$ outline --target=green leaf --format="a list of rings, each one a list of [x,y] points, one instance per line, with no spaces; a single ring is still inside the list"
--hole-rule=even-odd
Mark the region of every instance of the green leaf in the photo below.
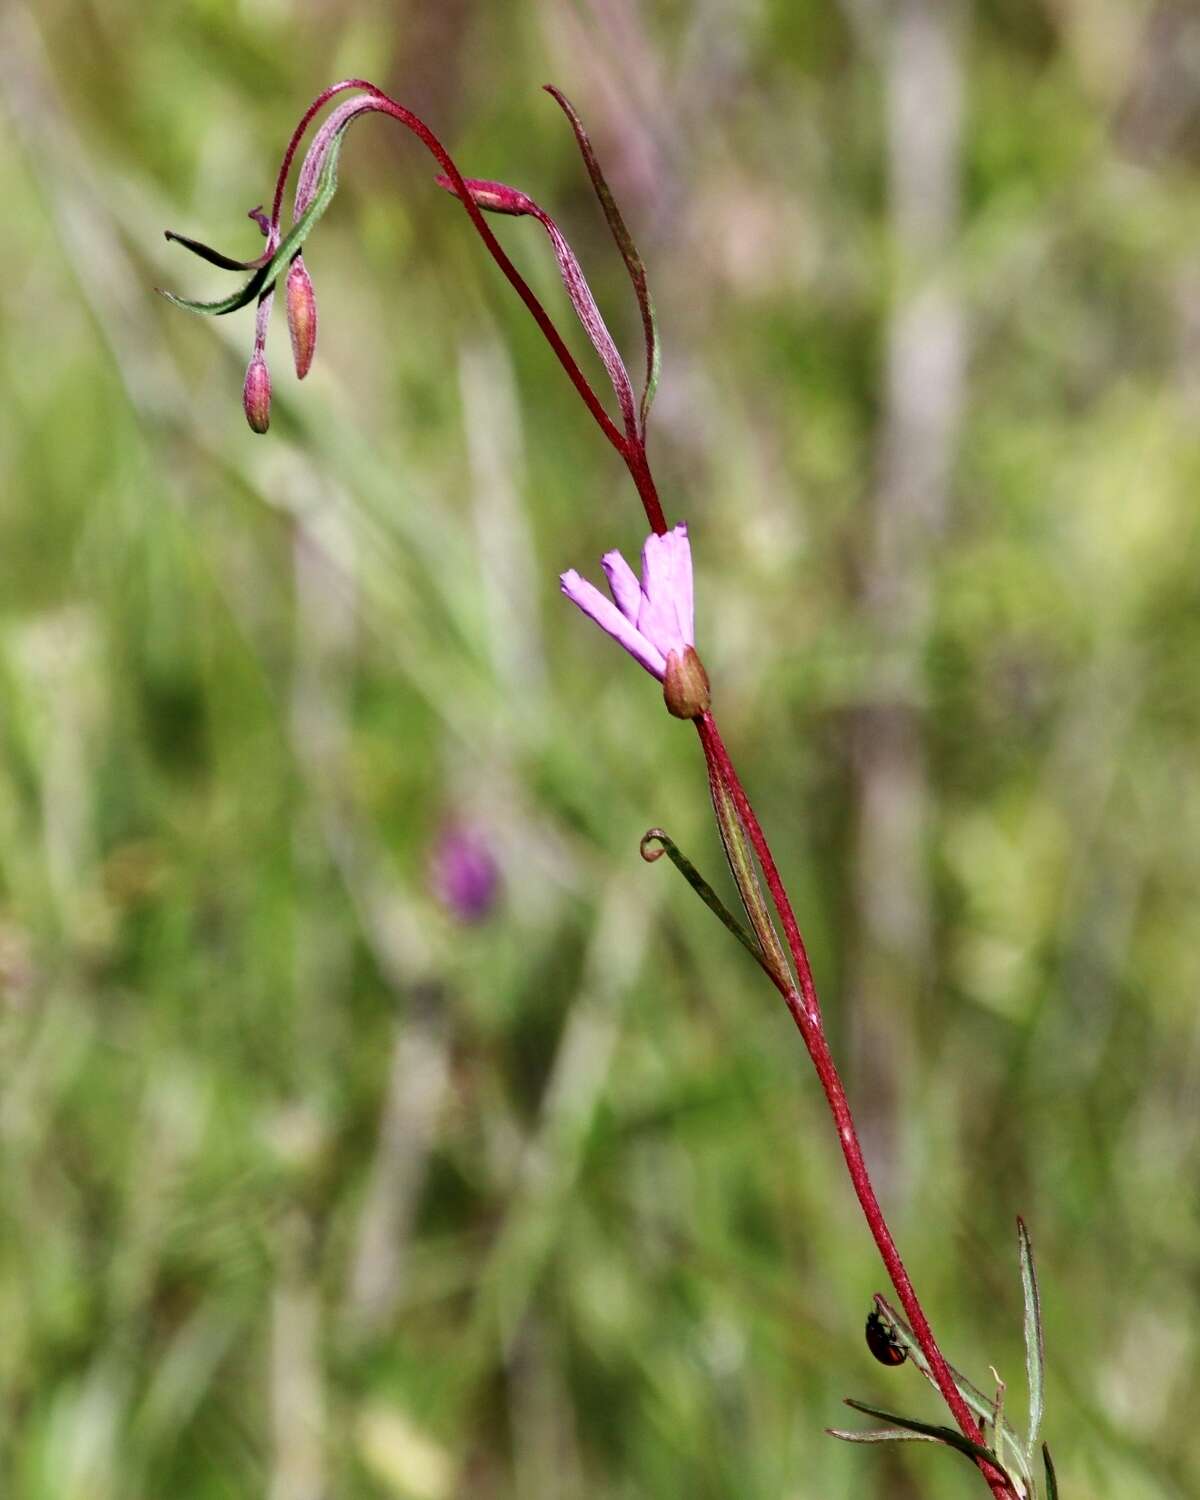
[[[724,925],[765,969],[767,968],[762,949],[754,938],[736,919],[690,861],[662,828],[649,829],[640,842],[640,851],[646,862],[655,862],[664,852],[702,900]],[[650,847],[655,842],[660,846],[657,850]]]
[[[235,292],[226,298],[211,302],[205,302],[186,298],[162,288],[158,288],[159,293],[173,304],[186,310],[206,315],[219,316],[241,309],[255,299],[263,289],[267,279],[267,267],[263,266],[251,279]]]
[[[217,316],[238,310],[251,302],[276,279],[279,273],[300,248],[329,205],[337,190],[338,164],[346,127],[351,121],[347,120],[330,143],[314,195],[309,205],[283,238],[270,259],[236,292],[227,298],[212,302],[198,302],[159,288],[161,294],[174,304],[190,311]],[[191,249],[194,242],[186,242]]]
[[[1048,1445],[1043,1443],[1041,1449],[1046,1472],[1048,1500],[1058,1500],[1058,1490],[1055,1470]]]
[[[1024,1331],[1029,1399],[1029,1429],[1026,1450],[1028,1461],[1032,1462],[1044,1413],[1044,1341],[1039,1292],[1031,1241],[1023,1219],[1017,1218],[1021,1274],[1025,1307]]]
[[[589,137],[574,106],[561,91],[551,84],[544,88],[555,100],[568,118],[606,220],[623,259],[637,298],[642,321],[646,355],[646,374],[639,412],[639,431],[644,442],[647,419],[658,385],[661,363],[661,352],[653,300],[648,289],[644,264],[604,176]]]
[[[988,1396],[955,1367],[947,1362],[953,1380],[964,1401],[981,1423],[993,1423],[997,1449],[1006,1463],[1011,1452],[1013,1462],[1032,1491],[1032,1482],[1023,1444],[1020,1437],[1001,1409],[998,1414],[996,1400]],[[882,1294],[876,1294],[873,1301],[893,1326],[897,1336],[911,1358],[914,1365],[940,1396],[940,1389],[916,1338],[907,1322]]]
[[[710,766],[709,775],[710,790],[719,831],[733,877],[760,950],[759,961],[772,980],[780,986],[794,988],[794,981],[771,917],[751,848],[731,793],[721,777]]]
[[[993,1451],[969,1440],[954,1428],[927,1423],[883,1410],[847,1397],[844,1404],[851,1408],[876,1417],[912,1432],[925,1435],[955,1449],[973,1461],[983,1460],[996,1468],[1011,1485],[1013,1481]]]
[[[941,1443],[941,1438],[922,1433],[899,1429],[880,1429],[854,1430],[826,1428],[826,1434],[847,1442],[862,1443],[877,1443],[899,1441]]]
[[[906,1321],[882,1294],[876,1294],[873,1301],[893,1326],[897,1336],[919,1371],[940,1394],[940,1390],[918,1341]],[[968,1406],[981,1421],[994,1421],[996,1403],[947,1360],[947,1365],[957,1388]],[[1018,1444],[1017,1433],[1005,1419],[1004,1430],[1014,1444]]]
[[[661,342],[657,334],[656,312],[652,295],[646,287],[643,316],[647,330],[647,365],[646,380],[641,399],[639,412],[642,435],[644,440],[649,411],[657,392],[661,371]]]
[[[165,237],[168,241],[180,244],[202,259],[223,269],[239,271],[255,271],[268,263],[269,255],[266,253],[251,260],[237,260],[227,256],[204,243],[170,230],[166,230]]]

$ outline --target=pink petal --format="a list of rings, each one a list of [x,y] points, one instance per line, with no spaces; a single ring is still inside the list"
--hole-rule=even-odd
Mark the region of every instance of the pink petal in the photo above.
[[[686,643],[694,646],[694,620],[693,575],[689,536],[686,521],[677,525],[671,534],[675,539],[675,567],[681,629]]]
[[[688,645],[693,644],[691,559],[686,527],[680,526],[663,536],[651,535],[644,545],[642,557],[642,601],[637,620],[639,630],[666,656],[673,650],[682,651]]]
[[[576,570],[570,570],[560,576],[560,585],[563,593],[586,615],[596,623],[656,678],[662,681],[666,666],[665,656],[625,617],[615,605],[590,583],[580,577]]]
[[[602,565],[613,597],[622,614],[632,623],[636,624],[641,602],[641,589],[637,577],[619,551],[611,551],[603,556]]]

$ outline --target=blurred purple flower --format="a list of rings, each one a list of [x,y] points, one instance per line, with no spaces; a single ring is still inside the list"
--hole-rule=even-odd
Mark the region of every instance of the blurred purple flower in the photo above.
[[[430,883],[437,898],[450,914],[464,923],[480,922],[490,915],[499,894],[500,878],[498,866],[487,842],[478,829],[461,822],[450,822],[443,827],[434,846],[430,861]]]

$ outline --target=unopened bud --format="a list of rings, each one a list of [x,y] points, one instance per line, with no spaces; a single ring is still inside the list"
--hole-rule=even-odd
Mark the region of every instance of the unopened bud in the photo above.
[[[490,180],[466,178],[464,183],[475,205],[485,212],[494,212],[516,216],[524,216],[534,211],[536,206],[527,194],[506,184]],[[435,180],[437,185],[457,196],[457,187],[447,174],[439,174]]]
[[[286,283],[287,318],[297,378],[302,380],[310,369],[315,349],[317,333],[317,310],[313,285],[301,255],[297,254],[291,264]]]
[[[667,709],[673,716],[688,720],[695,719],[707,712],[711,701],[709,679],[700,658],[693,647],[687,646],[682,654],[673,650],[668,654],[663,682],[663,695]]]
[[[249,426],[255,433],[262,434],[268,430],[270,417],[271,383],[267,363],[261,352],[256,350],[247,369],[243,392],[243,406]]]

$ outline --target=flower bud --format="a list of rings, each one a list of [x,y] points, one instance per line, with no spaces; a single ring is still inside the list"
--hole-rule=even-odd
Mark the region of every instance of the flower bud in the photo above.
[[[256,433],[263,434],[268,430],[270,417],[271,383],[267,364],[261,351],[256,350],[248,367],[243,390],[243,406],[249,426]]]
[[[693,646],[687,646],[682,654],[673,649],[667,656],[663,684],[663,695],[667,709],[673,716],[683,719],[695,719],[706,713],[710,705],[710,686],[706,671]]]
[[[491,180],[464,178],[464,183],[475,205],[483,211],[519,216],[536,213],[536,204],[523,192],[506,184]],[[457,196],[457,187],[447,174],[438,174],[435,180],[438,186]]]
[[[286,282],[286,298],[287,318],[297,378],[302,380],[310,369],[315,349],[317,333],[317,310],[313,285],[300,253],[292,261]]]

